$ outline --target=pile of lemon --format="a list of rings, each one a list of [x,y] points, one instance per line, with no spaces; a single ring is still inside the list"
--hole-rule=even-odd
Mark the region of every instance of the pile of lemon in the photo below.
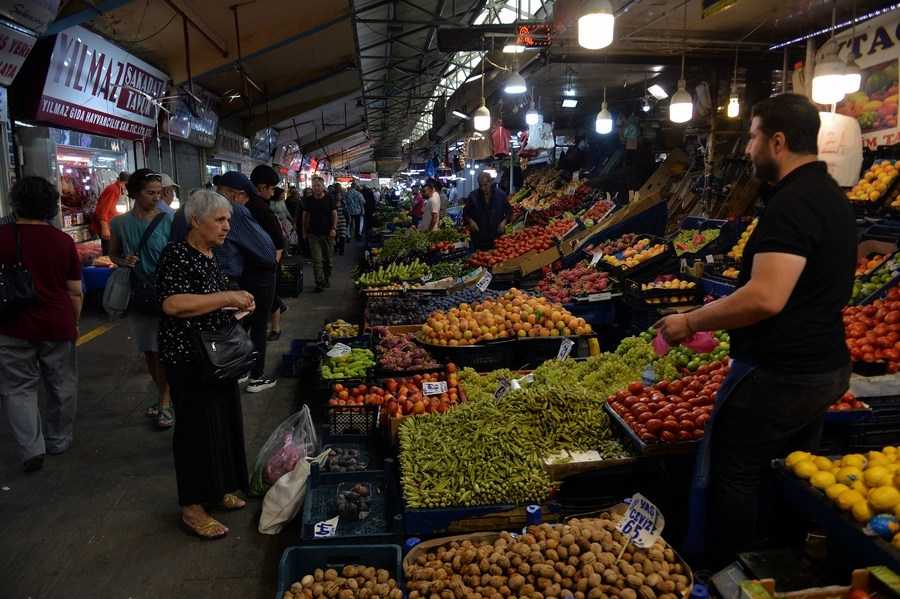
[[[825,493],[839,508],[850,512],[857,521],[865,524],[876,514],[891,514],[900,520],[900,448],[888,446],[879,451],[871,451],[866,454],[849,454],[835,460],[801,451],[794,451],[786,457],[785,464],[797,477],[807,480],[811,485]],[[900,532],[891,540],[894,546],[900,548]]]
[[[734,260],[741,260],[743,256],[744,250],[748,240],[754,231],[758,223],[759,218],[754,218],[744,231],[742,232],[738,241],[733,248],[729,251],[727,255]]]
[[[891,161],[882,161],[871,166],[856,185],[848,192],[848,198],[852,201],[877,201],[888,189],[898,174],[898,168],[900,168],[900,160],[897,164]]]

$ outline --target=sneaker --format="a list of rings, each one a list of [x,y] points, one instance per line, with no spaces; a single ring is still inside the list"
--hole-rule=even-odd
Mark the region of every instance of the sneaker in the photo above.
[[[277,380],[273,379],[262,378],[258,379],[251,379],[246,387],[246,391],[250,393],[257,393],[271,388],[277,385]]]
[[[249,380],[249,374],[245,374],[245,375],[238,379],[238,383],[241,384],[247,383]]]

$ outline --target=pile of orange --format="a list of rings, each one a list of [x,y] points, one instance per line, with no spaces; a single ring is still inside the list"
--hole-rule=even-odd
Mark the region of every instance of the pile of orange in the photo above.
[[[431,314],[419,333],[419,338],[425,342],[434,345],[458,346],[471,345],[479,342],[513,338],[587,335],[593,331],[584,319],[575,317],[558,303],[553,303],[544,297],[535,297],[514,288],[498,298],[472,305],[464,303],[448,311],[436,311]]]

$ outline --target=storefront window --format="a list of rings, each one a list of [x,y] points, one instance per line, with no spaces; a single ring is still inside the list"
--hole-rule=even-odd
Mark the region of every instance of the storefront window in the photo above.
[[[91,235],[87,226],[95,210],[99,196],[105,187],[116,180],[119,173],[127,169],[127,158],[124,153],[81,147],[57,145],[57,154],[62,226],[77,242],[90,239]],[[119,214],[129,211],[127,198],[123,195],[116,207]]]

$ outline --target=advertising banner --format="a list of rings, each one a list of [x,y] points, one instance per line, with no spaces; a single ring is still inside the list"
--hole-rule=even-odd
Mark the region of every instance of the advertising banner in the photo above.
[[[898,126],[898,64],[900,60],[900,10],[896,10],[856,26],[855,37],[850,28],[835,36],[839,44],[839,56],[846,61],[852,53],[862,71],[862,83],[859,91],[848,95],[837,106],[836,112],[857,119],[862,133],[864,146],[873,149],[881,145],[891,145],[900,142],[900,130]]]
[[[4,24],[0,22],[0,85],[9,86],[19,72],[25,60],[36,42],[36,38]]]
[[[168,77],[162,72],[82,27],[74,27],[59,33],[56,37],[48,71],[35,118],[41,121],[90,133],[134,140],[150,137],[155,128],[158,108],[156,101],[165,94]]]

